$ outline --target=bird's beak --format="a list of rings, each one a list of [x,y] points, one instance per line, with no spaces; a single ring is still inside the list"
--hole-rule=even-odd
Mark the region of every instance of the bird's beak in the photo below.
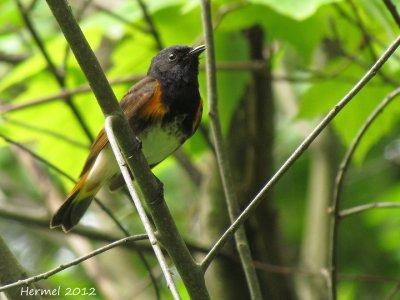
[[[200,55],[206,48],[206,46],[205,45],[201,45],[199,46],[198,46],[192,49],[187,55],[191,57]]]

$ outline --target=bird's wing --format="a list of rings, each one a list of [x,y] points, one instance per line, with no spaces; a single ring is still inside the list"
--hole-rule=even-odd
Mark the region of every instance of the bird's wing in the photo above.
[[[134,125],[139,123],[143,120],[162,118],[167,111],[161,100],[161,88],[157,80],[151,77],[145,77],[131,88],[121,101],[120,105],[131,126],[135,127]],[[108,143],[108,138],[103,127],[91,147],[90,152],[80,175],[82,176],[91,169],[98,155]]]

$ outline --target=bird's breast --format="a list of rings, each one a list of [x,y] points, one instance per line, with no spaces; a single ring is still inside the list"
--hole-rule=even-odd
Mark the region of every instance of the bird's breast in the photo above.
[[[181,129],[181,120],[176,119],[166,123],[159,122],[152,125],[148,127],[139,134],[139,137],[142,143],[142,149],[145,157],[150,165],[154,165],[162,161],[176,150],[183,143],[186,138],[184,134]]]

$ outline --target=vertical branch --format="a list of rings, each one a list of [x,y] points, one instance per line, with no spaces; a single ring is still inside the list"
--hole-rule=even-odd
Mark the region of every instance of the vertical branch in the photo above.
[[[331,230],[329,254],[330,274],[329,278],[330,298],[335,300],[337,296],[337,257],[338,235],[340,215],[341,194],[343,187],[343,182],[352,158],[358,146],[368,129],[376,119],[383,111],[389,103],[390,104],[400,93],[400,88],[397,88],[385,97],[369,116],[364,124],[363,124],[354,138],[341,163],[335,179],[335,184],[333,190],[333,197],[330,209],[331,215]]]
[[[206,51],[206,62],[207,78],[209,111],[210,121],[215,148],[217,161],[224,190],[226,202],[230,219],[232,223],[239,213],[239,207],[229,162],[227,158],[218,111],[216,75],[215,57],[210,2],[207,0],[201,0],[202,10],[203,25],[207,50]],[[243,226],[237,230],[235,236],[236,244],[248,285],[252,299],[263,299],[256,272],[252,263],[252,258],[246,235]]]
[[[58,85],[63,89],[66,87],[64,74],[60,72],[55,65],[46,49],[44,44],[38,33],[35,28],[30,18],[29,14],[23,6],[20,0],[14,0],[16,3],[22,17],[32,37],[44,58],[47,64],[48,69],[54,77]],[[88,126],[87,125],[78,109],[71,100],[71,96],[65,96],[64,101],[71,111],[80,125],[83,131],[87,137],[92,143],[93,137]]]
[[[4,240],[0,236],[0,284],[5,285],[22,279],[28,276],[25,271],[12,253],[7,246]],[[27,296],[22,294],[22,289],[35,289],[35,286],[31,283],[22,288],[18,287],[11,288],[5,292],[7,296],[10,300],[22,300],[27,298]],[[29,299],[38,300],[43,298],[34,295],[29,297]],[[0,297],[1,299],[1,292]]]
[[[209,299],[208,293],[205,286],[204,277],[201,268],[195,263],[178,231],[163,197],[162,183],[152,174],[138,142],[134,137],[133,133],[104,74],[97,59],[73,16],[70,8],[65,0],[46,0],[72,50],[81,68],[88,80],[99,104],[105,116],[115,115],[114,129],[117,141],[127,164],[134,176],[158,231],[160,240],[167,250],[179,272],[191,298],[196,299]]]

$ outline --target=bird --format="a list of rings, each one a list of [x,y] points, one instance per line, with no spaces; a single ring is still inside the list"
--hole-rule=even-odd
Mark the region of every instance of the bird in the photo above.
[[[161,50],[152,60],[146,76],[130,88],[120,102],[120,106],[131,128],[141,144],[143,153],[150,167],[154,167],[174,152],[189,138],[194,134],[200,124],[203,108],[203,103],[199,90],[198,76],[199,68],[199,56],[205,49],[205,45],[194,47],[182,45],[175,45]],[[55,213],[50,222],[50,228],[61,227],[64,232],[70,231],[81,219],[89,207],[93,199],[102,186],[109,184],[110,190],[115,190],[123,185],[123,180],[104,129],[102,128],[91,146],[90,151],[77,182],[63,203]]]

